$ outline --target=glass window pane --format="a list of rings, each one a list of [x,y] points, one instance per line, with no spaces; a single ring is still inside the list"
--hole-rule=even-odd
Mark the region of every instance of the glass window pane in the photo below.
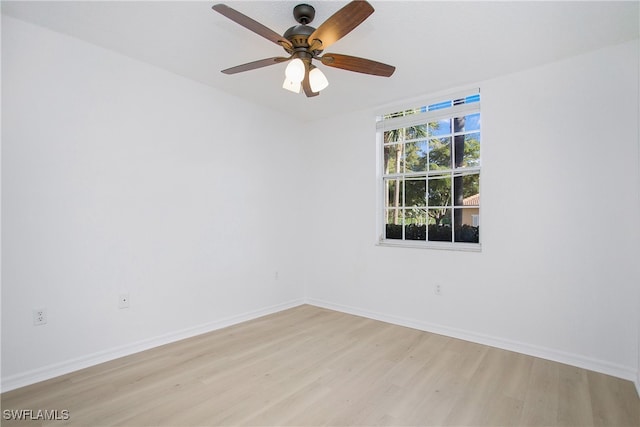
[[[455,229],[454,238],[456,242],[479,243],[479,207],[473,207],[471,208],[455,208]]]
[[[405,181],[405,206],[409,207],[416,206],[426,206],[426,179],[413,179]]]
[[[474,113],[476,114],[472,114],[465,116],[465,131],[479,131],[480,129],[480,113]]]
[[[465,135],[460,134],[453,137],[453,149],[454,157],[453,162],[455,168],[459,168],[464,166],[464,151]]]
[[[429,170],[451,169],[451,137],[442,137],[444,138],[432,139],[429,142]]]
[[[451,133],[451,119],[443,119],[436,122],[432,122],[428,124],[429,131],[431,136],[435,136],[450,135]]]
[[[402,239],[402,209],[386,209],[385,228],[385,239]]]
[[[460,133],[465,131],[465,117],[457,117],[452,119],[452,125],[454,134]]]
[[[451,180],[450,176],[445,178],[434,178],[428,180],[428,205],[433,207],[438,206],[451,206]]]
[[[384,138],[383,142],[385,143],[396,142],[401,141],[402,133],[400,129],[392,129],[394,130],[389,130],[384,132],[383,137]]]
[[[480,132],[465,135],[464,140],[464,148],[463,161],[462,163],[463,167],[471,167],[480,166]]]
[[[405,209],[405,240],[426,240],[427,214],[426,209]]]
[[[480,131],[480,113],[474,113],[476,114],[465,115],[467,116],[455,117],[453,120],[455,133],[461,132]]]
[[[454,190],[455,194],[460,196],[454,198],[455,204],[457,206],[479,206],[480,199],[479,194],[479,186],[480,174],[472,174],[454,178]]]
[[[451,209],[429,209],[428,212],[428,241],[452,241],[451,220]]]
[[[405,166],[405,172],[422,172],[427,170],[428,146],[427,141],[414,141],[416,142],[407,143],[405,149],[406,155],[404,160]]]
[[[397,208],[402,206],[403,196],[403,181],[399,179],[391,179],[385,180],[386,190],[386,207],[393,207]]]
[[[403,158],[402,156],[403,150],[403,144],[392,144],[384,147],[384,174],[404,173],[402,162]]]
[[[427,124],[419,125],[409,127],[404,129],[404,139],[409,140],[418,139],[427,137]]]

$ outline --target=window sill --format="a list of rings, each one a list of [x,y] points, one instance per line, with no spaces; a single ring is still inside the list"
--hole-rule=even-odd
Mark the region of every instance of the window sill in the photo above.
[[[461,243],[439,242],[429,242],[415,241],[415,242],[403,240],[382,240],[376,243],[376,246],[424,249],[432,249],[471,252],[481,252],[482,250],[481,244],[477,243]]]

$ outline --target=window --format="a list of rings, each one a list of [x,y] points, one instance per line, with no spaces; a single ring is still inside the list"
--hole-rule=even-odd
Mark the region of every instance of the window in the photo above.
[[[478,90],[463,95],[436,100],[421,107],[382,115],[377,119],[377,135],[379,151],[379,190],[381,194],[379,206],[379,228],[380,244],[478,250],[480,246],[480,145],[481,138],[480,95]]]

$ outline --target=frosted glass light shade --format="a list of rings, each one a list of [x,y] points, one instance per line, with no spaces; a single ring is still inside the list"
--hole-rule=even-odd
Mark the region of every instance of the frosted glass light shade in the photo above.
[[[295,93],[299,93],[301,88],[301,82],[297,82],[289,79],[286,76],[282,87],[287,90],[291,91]]]
[[[298,58],[294,58],[286,67],[285,74],[288,80],[295,82],[300,82],[304,79],[305,71],[306,71],[305,66],[302,60]]]
[[[318,92],[326,88],[329,84],[329,83],[326,77],[318,67],[312,67],[314,68],[310,71],[309,78],[310,87],[313,92]]]

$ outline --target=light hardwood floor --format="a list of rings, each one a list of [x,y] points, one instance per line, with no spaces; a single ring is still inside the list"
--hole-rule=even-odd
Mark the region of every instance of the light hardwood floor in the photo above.
[[[19,425],[84,426],[216,426],[220,425],[299,426],[331,425],[340,426],[370,425],[419,426],[471,425],[534,426],[640,426],[640,401],[631,382],[546,360],[311,306],[305,305],[265,317],[126,357],[2,394],[2,409],[68,410],[70,419],[66,421],[1,422],[3,426]]]

